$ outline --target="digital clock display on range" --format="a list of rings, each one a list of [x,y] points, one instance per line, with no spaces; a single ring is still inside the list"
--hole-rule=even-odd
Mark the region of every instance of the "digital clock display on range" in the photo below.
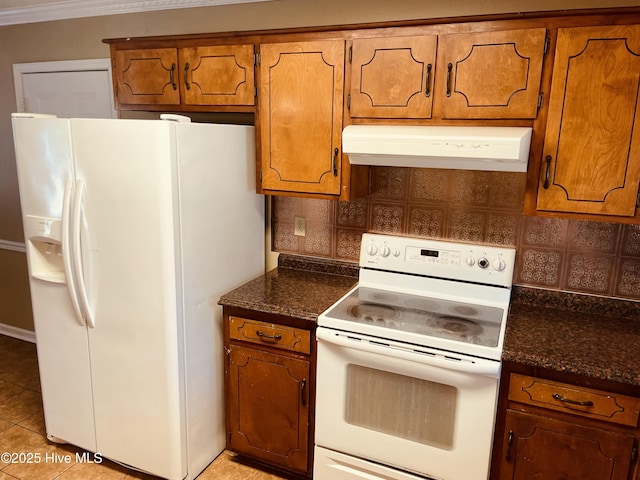
[[[422,249],[421,248],[420,253],[421,256],[432,257],[436,258],[439,257],[439,251],[435,250]]]

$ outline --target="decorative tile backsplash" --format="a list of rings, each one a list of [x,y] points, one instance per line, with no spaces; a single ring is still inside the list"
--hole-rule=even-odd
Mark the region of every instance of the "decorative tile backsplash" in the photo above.
[[[636,300],[640,300],[640,225],[626,225],[542,217],[526,217],[522,213],[526,173],[514,173],[381,167],[372,167],[370,195],[352,202],[343,202],[292,197],[272,197],[272,247],[274,251],[358,262],[361,236],[364,232],[396,234],[420,237],[511,246],[517,247],[517,260],[514,283],[518,285]],[[294,219],[297,215],[306,219],[305,237],[294,236]]]

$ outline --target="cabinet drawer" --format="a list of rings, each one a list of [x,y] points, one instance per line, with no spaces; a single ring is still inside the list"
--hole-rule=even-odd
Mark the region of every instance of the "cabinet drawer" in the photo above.
[[[229,317],[230,327],[230,338],[233,339],[254,343],[274,346],[286,350],[309,354],[310,352],[310,331],[252,320],[232,316]]]
[[[623,395],[556,382],[518,374],[511,374],[509,388],[509,400],[546,408],[633,427],[637,426],[640,409],[640,399]]]

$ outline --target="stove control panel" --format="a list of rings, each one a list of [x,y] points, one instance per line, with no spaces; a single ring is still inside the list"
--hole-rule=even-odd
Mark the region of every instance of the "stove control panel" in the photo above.
[[[368,233],[363,235],[361,247],[360,264],[361,268],[373,268],[393,272],[428,276],[511,287],[515,260],[515,249],[502,247],[395,236]]]

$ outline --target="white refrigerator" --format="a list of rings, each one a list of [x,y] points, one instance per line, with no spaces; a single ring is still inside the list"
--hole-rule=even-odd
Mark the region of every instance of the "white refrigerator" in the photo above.
[[[185,117],[167,115],[161,120],[65,119],[31,114],[14,114],[12,119],[47,437],[53,441],[70,443],[126,465],[168,479],[195,478],[225,447],[223,371],[222,311],[217,302],[221,295],[264,272],[264,197],[255,193],[254,127],[189,123]]]

